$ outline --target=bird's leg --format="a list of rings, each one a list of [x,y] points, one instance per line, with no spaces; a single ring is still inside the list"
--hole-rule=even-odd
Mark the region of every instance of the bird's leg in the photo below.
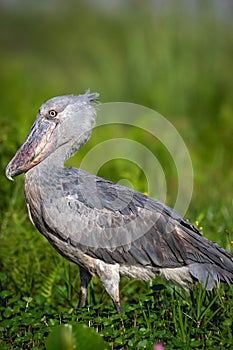
[[[122,309],[120,303],[121,302],[116,302],[113,300],[114,305],[118,313],[121,314],[122,313]]]
[[[115,307],[118,313],[122,312],[120,303],[119,292],[119,283],[120,281],[119,266],[118,264],[112,265],[114,264],[107,264],[101,261],[100,260],[98,265],[97,272],[97,273],[105,289],[112,299]]]
[[[88,271],[80,266],[79,265],[80,274],[81,284],[80,289],[79,300],[78,307],[81,308],[85,306],[86,299],[87,293],[87,289],[92,276]]]

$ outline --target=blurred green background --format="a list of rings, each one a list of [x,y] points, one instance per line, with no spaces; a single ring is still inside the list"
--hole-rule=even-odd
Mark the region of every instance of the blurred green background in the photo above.
[[[192,158],[194,173],[194,188],[192,201],[187,215],[192,221],[199,220],[206,236],[217,241],[227,249],[231,249],[233,220],[232,215],[233,149],[233,41],[232,2],[207,0],[179,1],[90,1],[8,1],[0,1],[0,149],[1,163],[0,196],[1,224],[0,247],[0,268],[7,271],[18,291],[38,290],[40,281],[48,266],[52,266],[52,257],[57,255],[31,224],[28,220],[22,191],[23,175],[11,183],[4,176],[5,167],[24,139],[36,115],[37,110],[43,101],[56,95],[84,92],[87,88],[100,92],[100,102],[120,101],[137,103],[154,109],[169,119],[183,137]],[[132,164],[116,161],[102,169],[101,175],[116,181],[122,177],[135,178],[135,189],[144,190],[143,176],[135,171]],[[171,196],[167,204],[172,204],[175,180],[164,150],[145,135],[141,136],[139,132],[130,131],[134,138],[144,141],[158,157],[165,171]],[[104,135],[96,133],[81,153],[80,157]],[[115,135],[121,136],[125,130],[115,129],[106,131],[108,137]]]

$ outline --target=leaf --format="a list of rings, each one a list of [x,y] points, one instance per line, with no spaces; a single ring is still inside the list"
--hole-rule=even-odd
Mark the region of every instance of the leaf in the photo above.
[[[107,345],[104,341],[101,336],[92,329],[82,324],[83,325],[74,324],[76,325],[68,324],[64,325],[56,326],[53,331],[49,336],[46,343],[46,350],[74,350],[72,349],[80,350],[94,350],[92,349],[99,350],[103,350],[107,349]]]
[[[141,341],[137,344],[137,347],[141,349],[141,348],[145,348],[149,343],[148,340],[145,339]]]

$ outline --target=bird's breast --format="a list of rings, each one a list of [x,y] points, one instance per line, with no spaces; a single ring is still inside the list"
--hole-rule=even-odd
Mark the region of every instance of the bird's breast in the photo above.
[[[57,177],[57,181],[42,175],[42,173],[36,167],[25,173],[24,189],[25,197],[27,205],[29,217],[31,221],[36,227],[48,240],[55,249],[63,256],[71,261],[88,269],[91,274],[95,274],[95,265],[94,261],[96,260],[85,254],[85,249],[80,244],[81,236],[83,232],[81,221],[81,216],[77,209],[79,207],[77,199],[75,202],[75,206],[70,197],[63,196],[61,181]],[[84,216],[88,216],[88,213],[84,213]]]

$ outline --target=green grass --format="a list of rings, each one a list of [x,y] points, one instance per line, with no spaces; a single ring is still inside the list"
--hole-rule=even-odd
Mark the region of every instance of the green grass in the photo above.
[[[166,11],[152,13],[148,3],[139,1],[133,9],[119,13],[103,13],[80,3],[63,10],[55,9],[51,12],[40,13],[23,11],[0,13],[0,41],[1,45],[0,66],[0,156],[1,162],[0,199],[0,349],[30,349],[44,348],[46,340],[56,325],[75,322],[87,324],[104,337],[110,349],[152,349],[154,341],[166,344],[166,349],[231,349],[233,342],[232,336],[233,288],[222,285],[212,292],[205,292],[199,285],[195,286],[190,296],[169,284],[160,289],[162,281],[158,279],[151,285],[123,279],[121,283],[121,296],[124,312],[122,316],[116,314],[108,297],[97,279],[93,280],[88,293],[88,308],[81,311],[76,308],[79,285],[78,268],[61,258],[31,224],[28,218],[23,197],[23,177],[18,177],[13,184],[4,177],[4,169],[25,137],[42,102],[52,96],[67,93],[79,93],[89,89],[100,92],[102,102],[117,101],[138,103],[152,108],[168,118],[183,137],[192,158],[194,173],[194,190],[187,216],[192,223],[197,220],[207,238],[216,241],[227,250],[232,251],[233,231],[233,206],[231,186],[233,180],[232,153],[232,138],[233,88],[232,84],[233,40],[232,23],[217,13],[212,6],[212,2],[197,2],[200,11],[196,15],[178,1],[173,1]],[[95,131],[90,141],[70,163],[78,165],[83,157],[95,144],[116,135],[130,137],[142,143],[156,155],[165,172],[169,196],[167,204],[172,205],[176,194],[177,176],[166,150],[154,140],[136,129],[113,128],[108,127],[99,132]],[[145,177],[131,162],[115,160],[100,168],[100,176],[117,181],[123,177],[133,182],[133,186],[142,192],[147,189]]]
[[[175,349],[180,348],[189,349],[193,348],[198,349],[208,348],[219,349],[231,348],[233,339],[232,332],[232,306],[233,288],[222,288],[209,292],[196,285],[189,296],[178,289],[157,284],[145,293],[137,295],[138,301],[123,305],[123,315],[118,315],[112,306],[100,304],[91,305],[81,310],[75,308],[76,302],[74,296],[72,301],[62,297],[54,298],[52,302],[38,294],[31,297],[20,297],[14,294],[13,290],[5,289],[0,293],[1,301],[0,311],[3,317],[0,324],[1,344],[1,349],[16,348],[43,348],[47,338],[55,326],[62,324],[85,324],[92,328],[102,336],[108,344],[108,349],[152,349],[155,342],[166,344],[166,349]],[[62,293],[58,291],[60,287],[54,286],[58,290],[52,294]],[[2,273],[1,282],[5,277]]]

